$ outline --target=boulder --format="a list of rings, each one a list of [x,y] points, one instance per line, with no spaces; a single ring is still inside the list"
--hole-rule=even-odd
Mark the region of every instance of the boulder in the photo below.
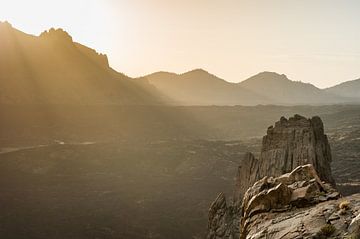
[[[351,222],[348,229],[349,232],[353,239],[354,238],[360,238],[360,212]]]
[[[299,166],[291,172],[276,178],[270,177],[265,177],[257,182],[247,190],[243,199],[242,208],[241,222],[240,226],[241,230],[241,235],[247,235],[246,230],[251,223],[251,219],[254,215],[272,211],[285,211],[290,210],[293,206],[298,208],[310,206],[320,202],[320,198],[327,194],[331,194],[336,191],[329,184],[326,188],[320,180],[314,168],[311,164],[306,164],[308,165]]]

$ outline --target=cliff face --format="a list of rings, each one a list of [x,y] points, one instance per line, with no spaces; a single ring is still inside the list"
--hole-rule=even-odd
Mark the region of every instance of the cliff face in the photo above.
[[[275,125],[268,128],[267,133],[263,138],[262,147],[259,160],[251,153],[247,153],[238,169],[233,201],[230,205],[226,206],[226,200],[223,194],[221,198],[223,202],[221,207],[216,207],[217,203],[213,204],[209,212],[208,238],[237,238],[240,236],[239,231],[243,230],[246,225],[245,221],[255,213],[264,212],[279,208],[280,210],[289,209],[285,206],[298,206],[305,202],[306,205],[319,202],[314,199],[315,195],[326,193],[330,194],[335,193],[336,197],[325,197],[325,200],[336,198],[339,195],[332,187],[336,184],[332,177],[330,165],[331,161],[331,152],[327,137],[324,133],[323,123],[319,117],[315,117],[308,119],[299,115],[287,119],[283,116]],[[291,171],[296,171],[288,175],[275,180],[273,178],[269,181],[267,177],[278,177]],[[214,218],[226,218],[226,220],[218,221],[214,224]],[[303,165],[310,165],[304,170],[300,167]],[[249,211],[247,204],[251,204],[252,209]],[[330,186],[324,187],[322,181]],[[239,227],[239,221],[243,224]],[[270,197],[266,196],[270,192]]]
[[[288,172],[300,165],[308,164],[312,164],[315,168],[321,180],[334,184],[334,179],[332,178],[330,164],[332,159],[331,156],[330,146],[327,137],[324,133],[324,129],[322,120],[316,116],[310,119],[297,115],[287,120],[287,119],[283,117],[275,124],[275,127],[269,127],[266,135],[263,139],[262,149],[260,158],[261,160],[257,178],[261,178],[268,175],[277,176]]]
[[[227,205],[226,199],[224,194],[220,193],[213,203],[211,205],[209,211],[208,229],[209,229],[207,238],[238,238],[240,234],[239,233],[239,223],[240,217],[236,216],[240,214],[235,206],[231,205]]]
[[[238,168],[234,193],[234,201],[238,203],[238,204],[241,203],[242,198],[244,194],[249,187],[250,186],[259,179],[259,161],[252,153],[248,152],[249,153],[246,153],[243,159],[242,163]]]
[[[289,172],[301,165],[312,164],[321,180],[329,183],[335,186],[335,182],[332,176],[330,164],[332,160],[330,146],[327,137],[324,133],[324,127],[321,119],[316,116],[309,119],[296,114],[295,116],[288,119],[282,117],[275,125],[268,128],[267,133],[263,138],[261,153],[258,160],[250,153],[246,155],[241,166],[239,168],[235,192],[235,199],[241,199],[246,190],[258,180],[266,176],[272,176],[276,177]]]

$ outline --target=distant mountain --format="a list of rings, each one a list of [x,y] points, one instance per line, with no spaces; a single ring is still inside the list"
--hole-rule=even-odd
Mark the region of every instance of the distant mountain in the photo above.
[[[308,104],[312,105],[340,103],[352,102],[354,100],[327,92],[307,83],[298,82],[289,80],[286,76],[273,72],[262,72],[240,83],[231,83],[217,77],[201,69],[197,69],[183,74],[178,74],[166,72],[159,72],[145,76],[160,92],[175,100],[178,104],[195,105],[247,105],[268,104],[289,105]]]
[[[328,104],[346,102],[350,100],[324,91],[316,87],[312,84],[289,80],[286,75],[273,72],[262,72],[238,84],[244,88],[252,91],[269,98],[271,103],[276,104],[288,105],[305,104]]]
[[[286,105],[309,104],[326,104],[356,102],[360,102],[360,98],[357,94],[359,89],[360,81],[347,82],[325,90],[318,89],[314,85],[289,80],[286,76],[271,72],[262,72],[240,83],[230,83],[202,69],[197,69],[181,74],[165,72],[159,72],[135,79],[130,78],[121,73],[117,72],[110,67],[106,55],[98,53],[94,50],[73,41],[72,37],[62,29],[51,29],[38,36],[29,35],[14,28],[7,22],[0,22],[0,104],[82,104],[147,105],[168,103],[178,105],[247,105],[270,104]]]
[[[71,36],[61,29],[45,31],[39,36],[28,35],[14,28],[8,22],[0,23],[0,104],[7,104],[129,104],[150,104],[159,102],[159,94],[155,88],[146,82],[137,82],[126,76],[113,70],[109,66],[107,56],[98,53],[94,50],[73,41]]]
[[[255,105],[267,102],[267,98],[252,91],[244,88],[237,84],[228,82],[202,69],[196,69],[182,74],[178,74],[166,72],[159,72],[148,75],[144,77],[161,92],[174,100],[177,104],[194,105],[236,105],[240,104],[245,105]]]
[[[335,86],[325,89],[325,91],[330,93],[345,97],[347,97],[360,98],[360,79],[357,79],[355,80],[344,82]]]

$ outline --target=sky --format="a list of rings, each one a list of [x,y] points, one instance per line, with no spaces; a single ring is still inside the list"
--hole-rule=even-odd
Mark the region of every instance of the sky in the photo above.
[[[130,76],[135,77],[158,71],[167,71],[181,73],[197,68],[202,68],[228,81],[239,82],[262,71],[274,71],[286,75],[292,80],[312,83],[320,88],[324,88],[349,80],[360,78],[360,1],[340,0],[168,0],[0,0],[0,21],[8,20],[14,27],[27,33],[38,35],[43,31],[52,27],[62,28],[71,34],[74,40],[108,55],[110,64],[113,68]]]

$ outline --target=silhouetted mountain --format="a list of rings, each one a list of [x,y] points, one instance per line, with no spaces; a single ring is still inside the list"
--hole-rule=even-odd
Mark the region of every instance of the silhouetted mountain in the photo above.
[[[196,69],[182,74],[178,74],[166,72],[157,72],[144,77],[161,92],[174,100],[177,104],[194,105],[235,105],[239,104],[246,105],[255,105],[267,102],[267,98],[243,88],[237,84],[228,82],[202,69]]]
[[[288,79],[286,75],[273,72],[262,72],[238,84],[244,88],[252,91],[269,98],[271,103],[276,104],[292,105],[299,104],[323,104],[338,103],[350,101],[349,99],[343,98],[326,92],[318,88],[311,84],[297,81],[292,81]]]
[[[109,65],[107,56],[99,53],[92,49],[75,42],[69,34],[61,29],[45,31],[38,37],[24,33],[12,27],[8,22],[0,23],[0,104],[121,104],[121,105],[170,103],[178,105],[247,105],[270,104],[288,105],[305,104],[324,104],[358,102],[356,88],[353,84],[359,85],[356,81],[342,84],[325,90],[319,89],[312,85],[289,80],[285,75],[269,72],[260,73],[240,83],[230,83],[201,69],[197,69],[181,74],[165,72],[159,72],[137,79],[133,79],[115,71]]]
[[[360,79],[358,79],[354,80],[345,82],[342,83],[326,89],[324,90],[330,93],[345,97],[347,97],[360,98]]]
[[[5,104],[31,103],[78,104],[150,104],[158,102],[155,96],[156,89],[145,82],[136,82],[124,75],[115,71],[109,67],[107,56],[98,53],[94,50],[73,41],[71,36],[61,29],[45,31],[38,37],[26,34],[13,28],[8,22],[0,23],[0,103]]]
[[[329,93],[314,86],[308,83],[297,82],[289,80],[285,75],[281,75],[273,72],[262,72],[240,83],[231,83],[217,77],[201,69],[197,69],[180,75],[166,72],[158,72],[145,77],[157,88],[164,94],[173,99],[179,104],[194,105],[246,105],[269,104],[289,105],[304,104],[325,104],[353,102],[353,99],[348,98]]]

